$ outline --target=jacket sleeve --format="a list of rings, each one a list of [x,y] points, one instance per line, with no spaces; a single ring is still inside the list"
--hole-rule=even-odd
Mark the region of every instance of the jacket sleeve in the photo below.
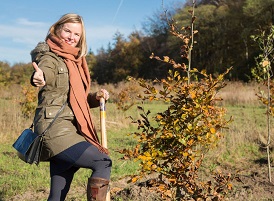
[[[56,67],[57,65],[54,58],[53,60],[52,57],[53,56],[45,55],[43,56],[42,56],[38,63],[39,68],[43,71],[45,81],[48,82],[54,82],[54,81],[56,78],[56,76],[54,72],[56,71]]]
[[[88,102],[90,108],[93,108],[101,106],[100,105],[100,101],[96,99],[96,93],[89,93],[87,98],[87,102]]]

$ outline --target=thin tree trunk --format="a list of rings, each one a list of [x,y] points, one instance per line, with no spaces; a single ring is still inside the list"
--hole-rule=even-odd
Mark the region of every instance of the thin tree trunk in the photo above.
[[[272,182],[271,170],[271,166],[270,151],[270,131],[271,133],[270,128],[271,122],[270,115],[271,103],[271,99],[270,95],[271,97],[270,86],[270,72],[268,72],[268,82],[267,86],[268,90],[268,97],[267,114],[267,123],[268,127],[267,132],[268,130],[267,146],[266,148],[267,148],[268,167],[268,171],[269,181]]]

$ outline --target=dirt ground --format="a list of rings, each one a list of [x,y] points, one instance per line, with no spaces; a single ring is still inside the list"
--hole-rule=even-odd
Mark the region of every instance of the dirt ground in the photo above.
[[[242,170],[238,174],[241,182],[233,181],[233,189],[225,199],[225,200],[230,201],[274,201],[274,181],[269,182],[267,164],[258,164],[251,166],[247,170]],[[117,186],[121,190],[116,192],[116,196],[121,197],[127,201],[131,200],[134,201],[145,201],[162,200],[161,198],[146,188],[144,187],[144,183],[140,183],[137,185],[133,185],[127,188],[125,184],[121,185],[124,181],[120,181],[112,184],[114,190]],[[271,177],[274,178],[274,176]]]
[[[258,161],[258,162],[249,166],[244,166],[248,168],[241,169],[238,173],[241,182],[234,181],[233,184],[234,188],[225,199],[227,201],[274,201],[274,181],[270,182],[269,183],[267,163],[266,165],[264,161]],[[146,184],[147,180],[151,179],[151,176],[149,176],[141,182],[133,185],[127,183],[128,178],[124,178],[119,180],[120,181],[111,182],[111,200],[124,201],[153,201],[162,200],[152,189],[148,189],[145,184]],[[22,195],[15,196],[8,200],[13,201],[36,201],[45,200],[49,192],[46,190],[41,189],[35,192],[27,192]],[[86,187],[82,186],[78,188],[72,188],[69,193],[67,200],[72,201],[83,200],[85,197],[85,188]],[[271,177],[274,178],[274,175]]]
[[[274,182],[273,180],[274,178],[272,174],[272,182],[269,181],[267,164],[256,164],[247,169],[240,172],[239,171],[239,175],[242,182],[238,182],[234,183],[234,189],[228,197],[229,199],[227,200],[248,201],[273,201],[274,199]],[[272,168],[272,173],[273,171],[273,166]]]

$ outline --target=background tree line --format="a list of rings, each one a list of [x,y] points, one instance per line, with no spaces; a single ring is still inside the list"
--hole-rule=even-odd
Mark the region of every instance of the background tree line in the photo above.
[[[195,47],[192,53],[193,62],[192,67],[199,70],[206,69],[208,73],[217,75],[223,73],[228,67],[233,66],[233,69],[227,77],[231,80],[235,80],[248,81],[252,80],[251,70],[256,64],[255,58],[259,55],[260,49],[250,37],[260,30],[268,30],[270,26],[274,24],[274,0],[198,0],[195,12],[197,18],[195,22],[195,29],[199,30],[196,39]],[[160,10],[150,17],[148,21],[144,22],[142,30],[135,30],[126,37],[121,33],[117,32],[113,37],[113,43],[108,45],[108,47],[99,49],[95,55],[91,50],[87,56],[87,60],[91,73],[92,79],[100,84],[107,83],[116,83],[120,81],[125,80],[128,75],[136,78],[153,79],[166,77],[169,65],[149,58],[152,52],[159,56],[163,56],[168,52],[170,58],[183,62],[180,56],[180,50],[183,46],[169,33],[169,25],[167,19],[172,20],[176,22],[177,27],[186,27],[190,25],[189,9],[192,4],[192,0],[188,0],[185,4],[174,8],[170,8],[166,11]],[[29,76],[32,72],[31,63],[25,64],[20,63],[12,66],[5,62],[0,62],[0,84],[4,85],[12,83],[19,84],[29,79]]]

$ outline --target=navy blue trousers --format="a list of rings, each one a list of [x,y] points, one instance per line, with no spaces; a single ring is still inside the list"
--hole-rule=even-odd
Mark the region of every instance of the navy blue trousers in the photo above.
[[[50,173],[51,179],[50,194],[47,201],[64,201],[68,192],[75,173],[81,168],[87,168],[92,170],[91,177],[96,177],[103,178],[109,180],[112,166],[112,162],[108,155],[99,151],[95,146],[87,142],[80,142],[57,155],[50,159]]]

